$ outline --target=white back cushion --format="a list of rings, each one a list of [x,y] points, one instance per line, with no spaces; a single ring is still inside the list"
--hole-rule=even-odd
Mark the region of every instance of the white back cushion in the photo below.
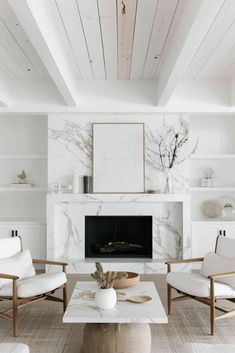
[[[0,259],[2,258],[6,258],[14,255],[21,251],[21,241],[19,237],[13,237],[11,238],[0,238]]]
[[[228,237],[220,236],[219,235],[217,243],[216,254],[226,257],[235,259],[235,239],[233,239]]]
[[[202,262],[201,274],[202,276],[207,277],[214,274],[218,274],[222,273],[231,272],[235,271],[235,259],[228,258],[218,255],[217,253],[209,252],[205,257],[203,263]],[[235,289],[235,275],[227,277],[223,278],[219,278],[215,281],[226,284]]]
[[[26,250],[22,251],[11,257],[6,258],[4,259],[0,259],[0,273],[18,276],[20,280],[21,279],[22,279],[34,276],[36,273],[33,265],[31,256],[30,251],[26,249]],[[0,278],[0,288],[4,285],[9,282],[11,282],[12,281],[8,279],[4,279]]]

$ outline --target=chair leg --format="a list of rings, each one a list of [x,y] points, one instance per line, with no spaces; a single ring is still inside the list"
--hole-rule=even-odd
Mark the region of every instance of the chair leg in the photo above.
[[[64,313],[67,307],[67,283],[65,283],[63,290],[63,305]]]
[[[167,292],[168,306],[168,315],[172,314],[171,313],[171,304],[172,306],[171,300],[171,296],[172,288],[168,283],[167,285]]]
[[[214,288],[214,282],[211,278],[210,285],[210,317],[211,331],[211,335],[214,335],[215,331],[215,305]]]
[[[13,333],[14,337],[17,337],[18,335],[18,307],[17,290],[17,284],[15,280],[13,282]]]

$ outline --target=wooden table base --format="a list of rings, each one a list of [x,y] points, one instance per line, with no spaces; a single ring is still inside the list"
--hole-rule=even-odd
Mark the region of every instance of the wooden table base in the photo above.
[[[147,353],[151,353],[151,333],[149,324],[130,323],[116,324],[93,324],[87,323],[84,328],[83,349],[83,353]]]

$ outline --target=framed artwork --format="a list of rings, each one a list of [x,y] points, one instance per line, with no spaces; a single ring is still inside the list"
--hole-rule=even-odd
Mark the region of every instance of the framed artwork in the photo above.
[[[93,193],[143,193],[145,190],[145,177],[144,146],[144,123],[93,123]]]

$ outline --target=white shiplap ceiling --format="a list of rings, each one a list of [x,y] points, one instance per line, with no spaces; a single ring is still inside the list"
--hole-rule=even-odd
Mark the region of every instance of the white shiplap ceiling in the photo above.
[[[72,71],[77,79],[88,80],[156,80],[159,74],[160,66],[169,35],[179,16],[178,11],[183,0],[40,0],[46,7],[50,18],[54,25],[59,37],[60,43],[69,59]],[[183,78],[184,80],[229,78],[235,76],[235,0],[225,0],[223,5],[196,53]],[[0,71],[9,77],[18,79],[27,78],[48,78],[48,74],[37,53],[14,13],[9,4],[8,0],[0,0]]]
[[[57,88],[67,105],[79,105],[79,90],[83,84],[94,85],[97,83],[80,81],[121,80],[151,80],[156,82],[151,83],[156,97],[156,104],[165,106],[180,81],[207,80],[221,80],[223,85],[224,79],[235,79],[235,0],[0,0],[0,76],[5,76],[0,83],[0,102],[7,104],[11,100],[3,97],[11,94],[8,89],[12,82],[7,79],[24,80],[24,84],[32,87],[37,86],[33,80],[46,80]],[[116,85],[111,82],[104,82],[107,86]],[[134,85],[140,83],[130,82]]]
[[[152,80],[156,79],[158,67],[175,14],[179,0],[65,0],[39,0],[47,6],[48,13],[57,30],[61,34],[60,40],[68,55],[73,62],[74,75],[78,78],[84,80],[130,80],[146,80]],[[0,70],[12,78],[43,78],[47,77],[46,71],[36,52],[10,6],[7,0],[0,0]]]
[[[7,0],[0,0],[0,72],[1,72],[8,77],[15,79],[47,78],[48,78],[47,72],[28,38],[10,6]]]
[[[235,74],[235,0],[226,0],[220,10],[218,14],[201,44],[189,67],[184,76],[184,79],[190,80],[203,79],[220,79],[233,77]]]

